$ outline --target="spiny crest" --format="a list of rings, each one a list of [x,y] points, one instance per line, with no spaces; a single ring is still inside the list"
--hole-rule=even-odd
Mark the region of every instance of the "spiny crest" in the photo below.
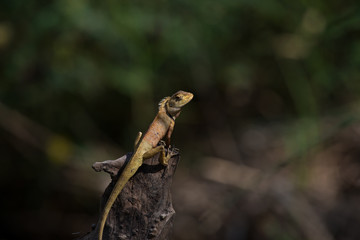
[[[158,107],[159,105],[159,109],[162,108],[164,108],[166,103],[170,97],[165,97],[159,102]]]

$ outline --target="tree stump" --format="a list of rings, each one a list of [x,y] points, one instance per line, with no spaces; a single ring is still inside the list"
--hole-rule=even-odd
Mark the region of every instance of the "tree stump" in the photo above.
[[[170,149],[169,152],[173,155],[167,167],[164,166],[159,163],[159,154],[149,159],[144,160],[143,164],[125,186],[112,207],[109,213],[104,229],[103,236],[103,240],[128,239],[137,239],[142,240],[146,239],[159,240],[171,239],[173,220],[175,212],[172,205],[172,201],[170,189],[175,171],[180,158],[178,149]],[[112,181],[106,189],[102,197],[100,214],[110,194],[127,161],[131,158],[132,153],[129,153],[124,156],[116,160],[110,160],[102,162],[97,162],[93,165],[94,171],[104,171],[110,174]],[[83,240],[98,240],[98,226],[89,233],[81,238]]]

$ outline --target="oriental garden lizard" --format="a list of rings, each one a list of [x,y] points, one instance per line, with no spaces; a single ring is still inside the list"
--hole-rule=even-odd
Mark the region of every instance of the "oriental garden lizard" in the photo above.
[[[171,154],[167,153],[165,155],[165,148],[164,144],[157,145],[164,136],[167,144],[165,145],[170,146],[170,140],[175,124],[175,120],[179,115],[182,107],[192,100],[194,94],[183,91],[179,91],[170,97],[165,97],[160,101],[158,113],[143,137],[141,132],[138,133],[135,142],[135,148],[132,156],[117,181],[106,203],[98,223],[99,230],[98,235],[99,240],[102,240],[103,231],[106,220],[112,206],[118,196],[128,181],[136,172],[143,162],[143,160],[151,157],[160,152],[159,162],[165,166],[168,164],[168,160],[171,158]]]

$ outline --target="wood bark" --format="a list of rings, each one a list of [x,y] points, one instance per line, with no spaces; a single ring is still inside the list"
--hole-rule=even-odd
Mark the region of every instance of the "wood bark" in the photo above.
[[[150,239],[153,240],[160,240],[171,239],[171,235],[173,226],[173,220],[175,212],[172,205],[172,201],[170,189],[175,171],[180,158],[179,149],[170,149],[169,152],[173,155],[167,167],[164,166],[159,163],[159,153],[152,158],[144,160],[143,164],[125,186],[112,207],[107,219],[104,229],[103,240],[127,239],[138,240]],[[131,157],[132,153],[129,153],[124,156],[116,160],[110,160],[102,162],[97,162],[93,165],[94,171],[104,171],[110,174],[112,181],[106,189],[102,197],[100,215],[112,190],[126,163]],[[84,240],[98,240],[98,228],[94,227],[92,231],[79,239]]]

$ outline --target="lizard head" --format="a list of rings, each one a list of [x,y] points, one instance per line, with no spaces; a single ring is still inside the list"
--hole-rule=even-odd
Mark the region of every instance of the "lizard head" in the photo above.
[[[182,107],[192,100],[193,96],[193,94],[189,92],[182,91],[180,90],[171,96],[168,102],[169,106],[171,107],[180,108]]]
[[[171,96],[168,100],[166,105],[166,109],[169,114],[174,117],[177,117],[180,112],[181,108],[191,101],[193,97],[193,94],[189,92],[182,91],[180,90]]]

